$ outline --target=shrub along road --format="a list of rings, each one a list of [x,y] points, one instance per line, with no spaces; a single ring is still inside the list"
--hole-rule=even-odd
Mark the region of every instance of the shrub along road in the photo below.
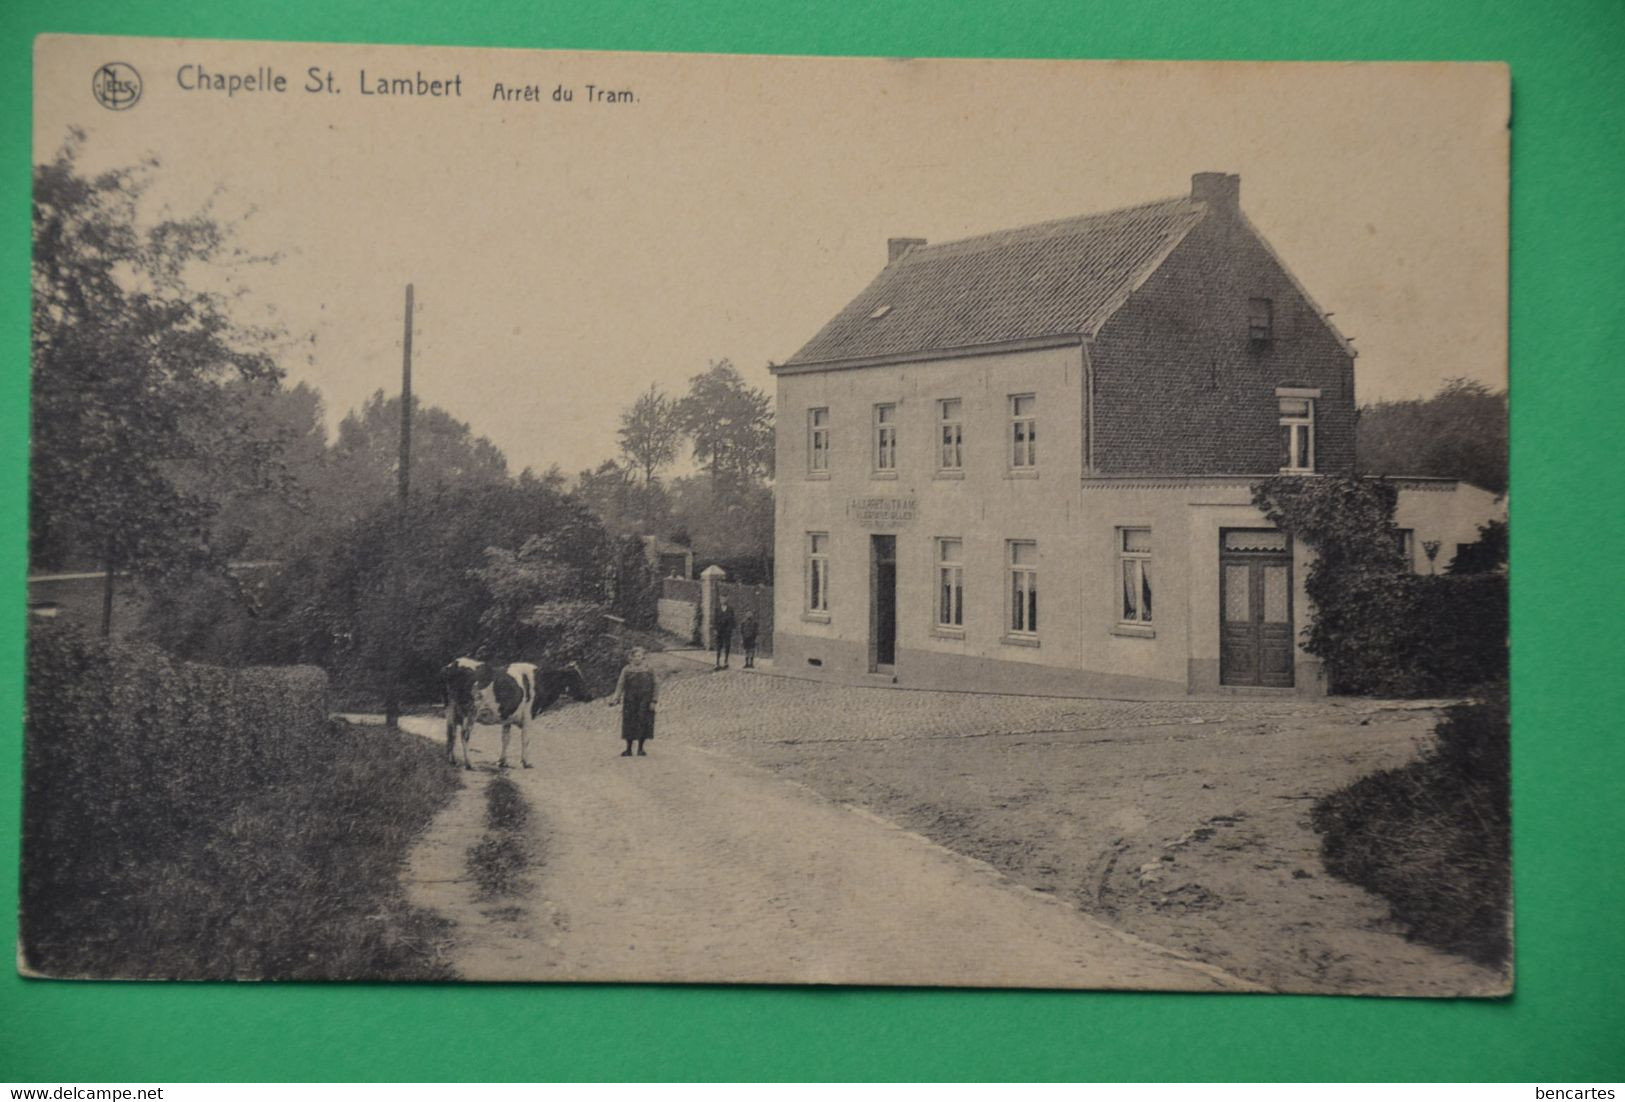
[[[455,920],[459,934],[454,966],[467,978],[699,980],[1282,990],[1489,994],[1504,982],[1495,973],[1404,940],[1375,896],[1325,876],[1307,820],[1311,799],[1373,769],[1408,760],[1426,735],[1432,712],[1323,701],[1078,701],[844,688],[734,671],[711,675],[672,655],[657,658],[670,673],[649,758],[619,758],[618,714],[597,701],[549,713],[531,750],[538,769],[508,773],[529,804],[530,884],[504,898],[482,895],[469,866],[470,849],[491,838],[484,790],[495,775],[497,729],[477,728],[472,748],[479,773],[416,849],[408,876],[411,899]],[[420,734],[443,738],[438,722],[418,719]]]

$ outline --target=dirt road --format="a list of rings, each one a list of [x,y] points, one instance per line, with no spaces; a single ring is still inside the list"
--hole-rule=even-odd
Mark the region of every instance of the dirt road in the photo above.
[[[1250,985],[1212,967],[1131,937],[1054,899],[1016,884],[974,858],[962,856],[860,810],[829,801],[798,784],[662,731],[645,758],[619,758],[618,714],[596,703],[569,706],[552,717],[530,752],[538,768],[508,772],[531,806],[529,846],[537,859],[527,890],[510,899],[483,899],[468,872],[468,850],[481,838],[498,742],[496,729],[477,729],[472,746],[477,773],[416,849],[406,876],[412,901],[455,920],[459,947],[453,964],[468,979],[711,981],[1244,990]],[[434,723],[417,722],[432,737]]]

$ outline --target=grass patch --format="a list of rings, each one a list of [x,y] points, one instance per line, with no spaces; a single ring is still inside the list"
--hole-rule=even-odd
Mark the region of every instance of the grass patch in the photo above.
[[[1312,825],[1322,836],[1322,856],[1328,872],[1383,896],[1413,939],[1494,967],[1504,967],[1511,955],[1510,738],[1507,701],[1504,691],[1478,703],[1452,707],[1435,730],[1435,743],[1418,761],[1404,767],[1377,772],[1317,801],[1312,812]]]
[[[417,737],[335,722],[330,725],[322,752],[306,755],[271,783],[217,816],[199,818],[161,847],[101,855],[97,881],[23,902],[22,942],[31,968],[55,976],[202,979],[442,979],[455,977],[444,958],[449,926],[430,912],[407,905],[398,877],[410,845],[462,783],[433,745]]]
[[[468,852],[468,866],[479,888],[479,897],[483,902],[521,897],[529,890],[530,883],[525,873],[535,859],[526,829],[530,816],[529,805],[516,785],[505,776],[497,776],[486,787],[486,834]]]

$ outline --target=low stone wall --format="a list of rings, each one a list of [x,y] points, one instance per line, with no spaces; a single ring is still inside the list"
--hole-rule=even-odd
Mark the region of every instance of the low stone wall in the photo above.
[[[698,602],[662,597],[658,602],[658,624],[660,629],[692,643],[697,641]]]

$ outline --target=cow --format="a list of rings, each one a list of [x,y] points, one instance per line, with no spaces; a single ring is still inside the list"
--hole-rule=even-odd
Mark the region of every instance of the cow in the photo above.
[[[450,662],[442,671],[445,690],[448,763],[456,766],[456,740],[461,735],[464,769],[472,769],[468,755],[468,745],[474,724],[501,725],[502,737],[499,768],[508,769],[507,756],[511,728],[518,726],[521,736],[521,766],[531,768],[528,758],[528,723],[566,692],[578,702],[592,699],[582,672],[576,664],[544,671],[533,663],[515,663],[500,669],[481,659],[463,657]]]

